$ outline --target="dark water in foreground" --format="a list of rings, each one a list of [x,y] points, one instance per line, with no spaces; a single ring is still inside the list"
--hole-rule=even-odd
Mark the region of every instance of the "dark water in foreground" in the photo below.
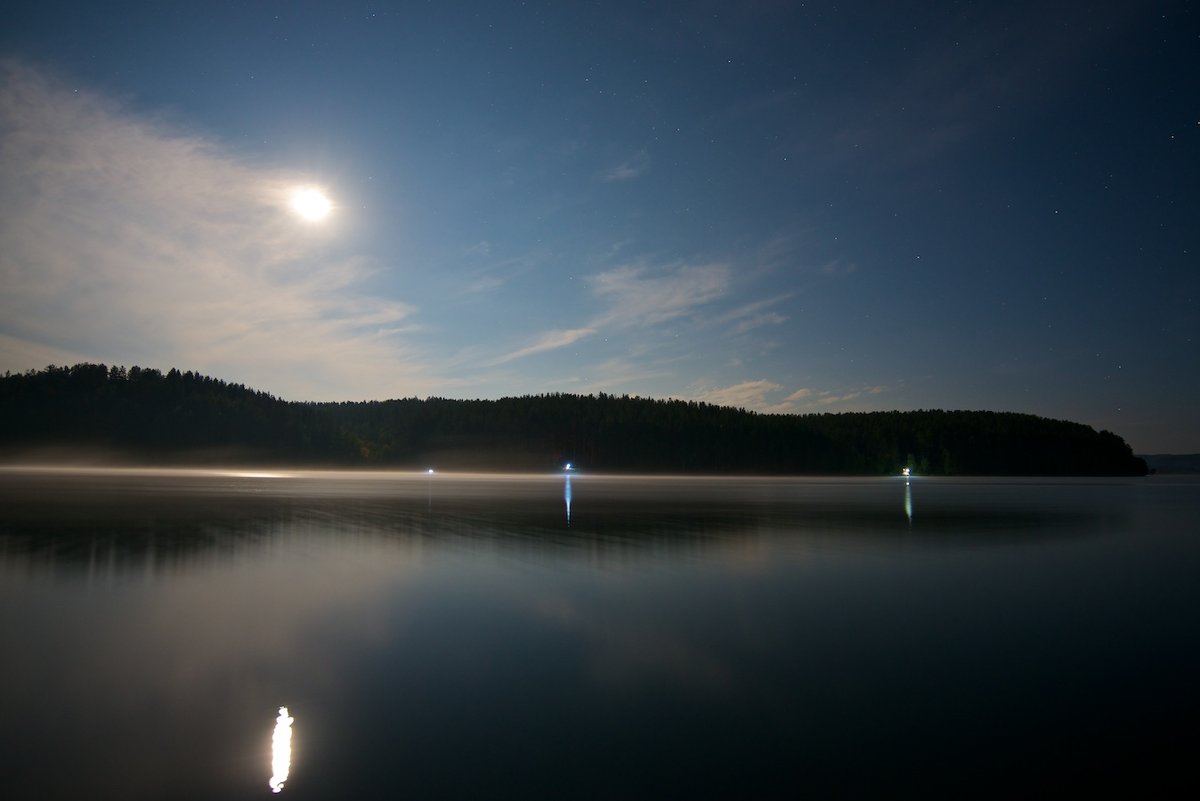
[[[0,798],[259,798],[271,796],[273,727],[281,705],[293,719],[289,770],[280,795],[290,798],[525,798],[1068,797],[1091,789],[1152,798],[1179,781],[1191,788],[1200,739],[1200,482],[1165,477],[1113,480],[723,480],[611,479],[582,475],[519,479],[451,476],[96,472],[0,472]]]

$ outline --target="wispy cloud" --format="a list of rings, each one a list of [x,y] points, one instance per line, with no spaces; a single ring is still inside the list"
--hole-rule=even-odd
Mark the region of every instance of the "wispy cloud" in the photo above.
[[[499,276],[491,275],[485,275],[467,283],[464,289],[468,294],[477,294],[490,292],[501,287],[505,284],[505,280]]]
[[[498,258],[493,255],[494,248],[488,242],[482,242],[465,250],[463,254],[472,265],[458,291],[460,295],[480,297],[504,286],[513,280],[536,270],[546,261],[547,255],[544,251],[534,251]]]
[[[785,270],[795,278],[801,276],[812,277],[805,283],[813,283],[817,280],[828,280],[849,276],[857,271],[857,263],[841,258],[829,258],[821,255],[813,243],[813,232],[801,226],[789,225],[780,229],[754,252],[751,262],[751,272],[762,274]]]
[[[582,327],[570,329],[553,329],[538,334],[531,343],[486,362],[483,366],[497,366],[532,355],[560,349],[601,331],[627,332],[647,328],[684,317],[726,294],[729,284],[729,268],[719,264],[679,265],[658,269],[629,265],[592,275],[588,280],[592,294],[607,307]]]
[[[853,391],[842,395],[836,395],[827,392],[822,394],[816,399],[815,403],[825,406],[842,403],[856,399],[860,397],[862,393],[857,391]]]
[[[719,316],[717,322],[723,324],[734,323],[728,329],[727,334],[736,336],[744,334],[751,330],[770,325],[779,325],[786,321],[789,317],[768,309],[792,297],[793,293],[785,293],[744,305]]]
[[[660,379],[671,374],[671,365],[658,360],[638,358],[614,358],[590,366],[588,380],[583,381],[580,392],[609,391],[619,388],[623,391],[630,391],[638,385],[656,379]]]
[[[827,411],[831,408],[850,404],[857,400],[886,393],[887,388],[883,386],[868,386],[840,392],[800,388],[781,398],[782,385],[766,379],[757,379],[717,388],[698,388],[690,394],[692,399],[723,406],[731,406],[769,414],[790,414],[811,411]]]
[[[684,265],[653,271],[641,266],[624,266],[591,276],[589,282],[594,295],[610,303],[610,310],[596,322],[597,327],[604,325],[624,327],[653,325],[687,315],[698,307],[720,298],[728,291],[730,280],[730,268],[721,264]]]
[[[495,366],[503,364],[538,353],[554,350],[568,346],[597,332],[592,328],[580,328],[576,329],[549,331],[540,335],[534,343],[507,354],[490,362],[490,366]]]
[[[739,335],[744,334],[754,329],[770,325],[778,325],[784,323],[788,319],[786,316],[773,312],[768,312],[743,319],[730,329],[730,333],[734,335]]]
[[[721,406],[726,406],[742,408],[753,410],[760,410],[769,405],[766,398],[768,394],[774,393],[782,388],[779,384],[763,379],[738,383],[727,387],[705,390],[695,393],[695,400]]]
[[[759,272],[771,272],[785,268],[794,267],[806,249],[810,232],[793,224],[783,228],[759,247],[755,255],[755,269]]]
[[[828,390],[816,392],[809,390],[800,390],[807,393],[804,397],[806,404],[811,407],[826,407],[843,405],[867,396],[879,395],[885,392],[887,388],[883,386],[867,386],[859,388],[837,392]]]
[[[601,180],[606,183],[625,182],[637,179],[649,170],[650,164],[650,157],[645,151],[640,151],[632,157],[609,169],[601,175]]]
[[[0,317],[5,368],[40,367],[47,352],[77,353],[96,360],[209,370],[290,397],[373,397],[424,392],[431,384],[417,356],[394,336],[412,326],[413,306],[370,294],[371,267],[365,259],[330,256],[338,231],[337,215],[321,226],[307,225],[289,212],[288,195],[306,176],[245,163],[209,140],[162,125],[95,94],[72,91],[52,77],[17,61],[0,64]]]

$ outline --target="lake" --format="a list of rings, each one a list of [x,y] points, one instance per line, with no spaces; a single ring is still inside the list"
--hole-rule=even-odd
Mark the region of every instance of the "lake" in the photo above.
[[[141,799],[342,798],[486,799],[1064,797],[1098,789],[1151,798],[1180,781],[1192,787],[1200,737],[1200,481],[1167,475],[1138,479],[668,478],[292,472],[0,469],[0,796],[6,799],[103,798]]]

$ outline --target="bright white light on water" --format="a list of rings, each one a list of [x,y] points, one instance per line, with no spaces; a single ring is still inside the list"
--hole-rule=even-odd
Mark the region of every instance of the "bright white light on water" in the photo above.
[[[902,476],[907,477],[911,476],[911,469],[908,467],[904,467],[901,472]]]
[[[272,775],[268,782],[273,793],[281,792],[288,777],[291,759],[291,726],[295,719],[289,715],[287,707],[280,707],[272,738]]]
[[[435,472],[433,468],[429,468],[425,471],[427,475],[433,475]]]
[[[573,466],[572,463],[568,462],[564,465],[564,470],[569,471],[573,470]]]
[[[317,222],[327,217],[332,212],[332,204],[328,197],[320,189],[313,187],[305,187],[296,190],[291,196],[290,203],[293,210],[302,218],[311,222]]]

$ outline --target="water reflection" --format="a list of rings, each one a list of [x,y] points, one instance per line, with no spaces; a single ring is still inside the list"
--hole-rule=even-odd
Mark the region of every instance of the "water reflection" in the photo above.
[[[291,759],[291,745],[292,733],[291,728],[294,718],[290,715],[287,707],[280,707],[278,713],[272,738],[272,775],[269,780],[269,785],[273,793],[281,792],[289,776]]]
[[[0,665],[0,798],[243,798],[261,794],[263,771],[273,792],[338,798],[353,783],[355,799],[406,797],[552,797],[877,797],[948,777],[926,795],[984,795],[1000,769],[1033,786],[1039,768],[1072,779],[1112,763],[1129,730],[1178,747],[1166,764],[1192,745],[1198,644],[1194,494],[1174,498],[1180,551],[1149,557],[1165,526],[1116,483],[956,482],[919,478],[923,518],[915,520],[911,485],[904,486],[903,517],[895,513],[896,480],[695,480],[538,477],[478,480],[438,473],[439,507],[429,514],[430,479],[180,478],[155,488],[0,482],[0,633],[10,647]],[[278,707],[268,767],[264,712]],[[125,579],[91,587],[91,573]],[[306,718],[297,740],[290,705]],[[290,781],[293,741],[301,777]],[[1081,743],[1064,756],[1060,742]]]
[[[493,477],[415,474],[320,475],[138,474],[37,475],[0,472],[0,567],[33,573],[67,573],[106,583],[123,576],[176,574],[206,565],[214,570],[255,553],[265,554],[300,534],[315,542],[345,545],[364,538],[386,540],[392,547],[419,552],[433,543],[440,549],[501,550],[607,562],[705,553],[717,558],[767,538],[791,548],[890,547],[900,535],[936,547],[988,544],[1037,536],[1086,535],[1118,523],[1108,483],[1071,485],[1070,503],[1061,502],[1062,487],[1042,482],[961,482],[922,479],[922,519],[916,522],[911,481],[905,480],[902,520],[895,514],[893,480],[611,478],[592,475],[576,489],[572,476]],[[586,493],[587,506],[576,508],[574,495]],[[438,490],[439,508],[432,508],[432,490]]]
[[[568,528],[571,524],[571,503],[572,499],[571,476],[568,474],[565,479],[564,497],[566,509],[566,520]]]

